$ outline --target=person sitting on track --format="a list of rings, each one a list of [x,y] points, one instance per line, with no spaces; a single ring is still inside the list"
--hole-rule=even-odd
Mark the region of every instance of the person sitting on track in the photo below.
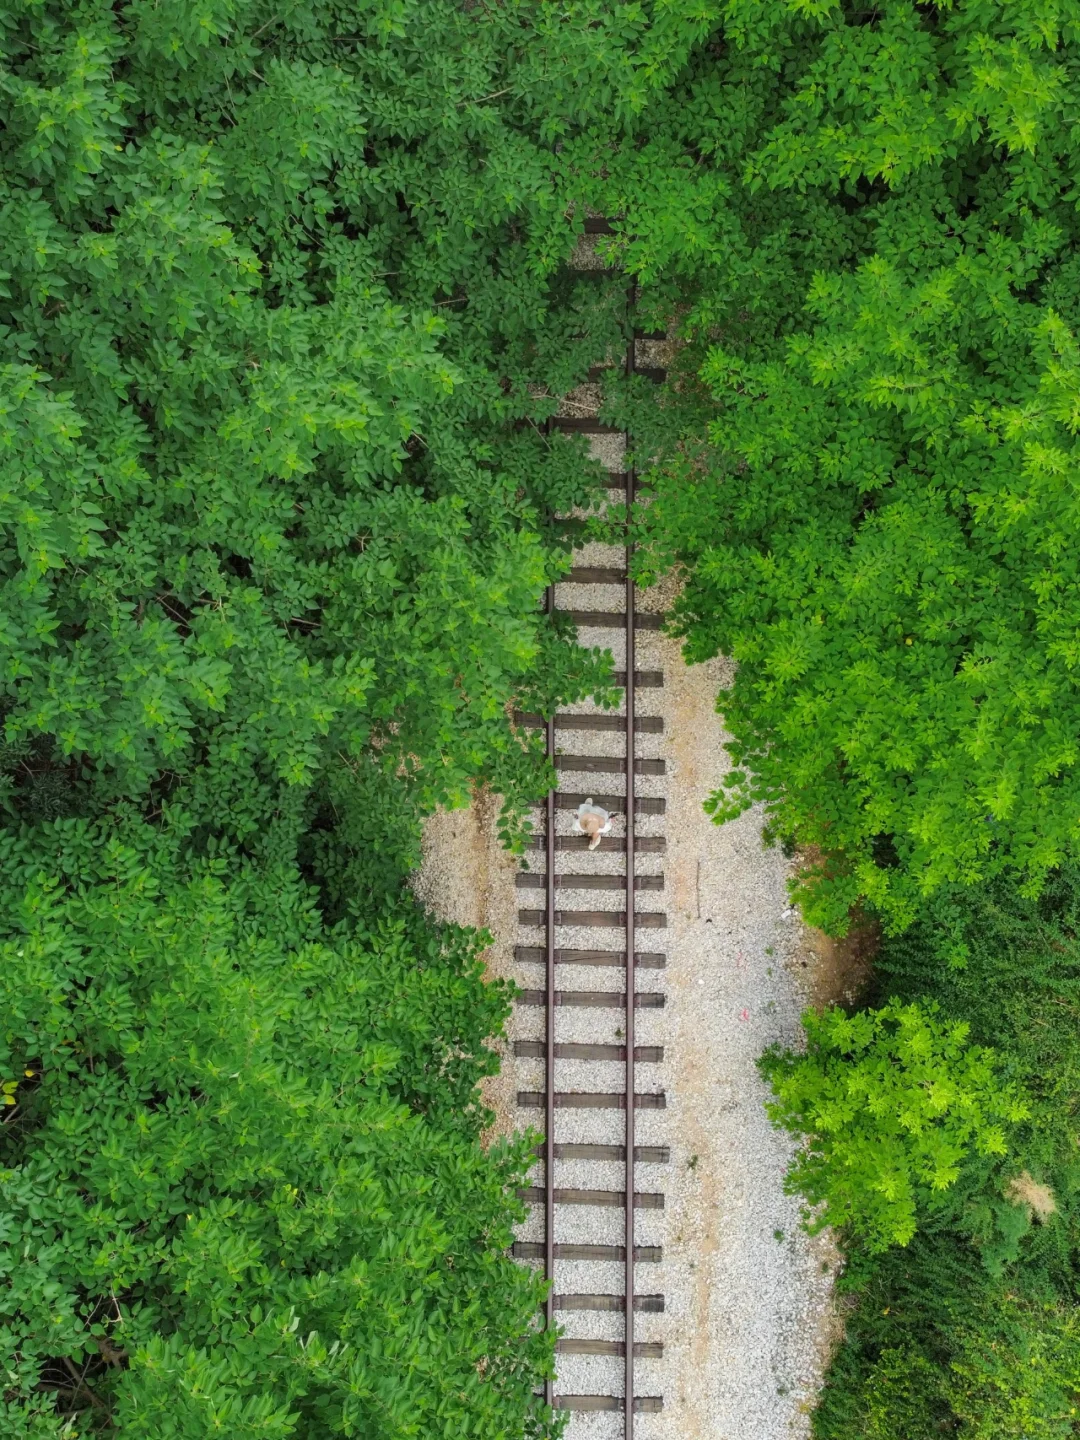
[[[608,834],[612,828],[610,815],[604,808],[594,805],[590,797],[582,802],[578,807],[574,828],[579,832],[589,836],[588,849],[593,850],[598,847],[602,836]]]

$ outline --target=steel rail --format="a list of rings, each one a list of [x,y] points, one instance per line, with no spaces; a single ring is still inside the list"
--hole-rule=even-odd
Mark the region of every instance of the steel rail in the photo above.
[[[626,723],[626,1013],[626,1054],[625,1249],[625,1371],[624,1440],[634,1440],[634,1390],[635,1208],[635,990],[635,724],[635,591],[632,570],[634,548],[630,524],[635,492],[635,470],[631,467],[626,470],[626,685],[625,689]],[[625,370],[628,378],[634,374],[636,359],[634,316],[635,289],[632,285],[628,294],[629,328]],[[550,906],[555,887],[549,883],[548,894]],[[632,437],[626,432],[625,444],[628,453]]]
[[[545,973],[546,1006],[545,1021],[545,1130],[544,1153],[545,1253],[544,1257],[547,1294],[545,1305],[546,1327],[550,1330],[554,1323],[554,1270],[555,1248],[554,1220],[555,1200],[555,1123],[556,1077],[555,1019],[556,1001],[555,789],[549,789],[546,799],[546,940]],[[546,750],[552,764],[555,759],[555,718],[553,713],[546,721]],[[545,1403],[552,1406],[554,1398],[554,1380],[549,1378],[545,1386]],[[548,614],[555,610],[555,585],[549,585],[546,598]]]
[[[663,1208],[663,1194],[637,1191],[635,1162],[660,1163],[668,1159],[666,1148],[636,1146],[636,1110],[665,1108],[665,1094],[636,1093],[636,1063],[658,1063],[663,1048],[635,1045],[635,1009],[662,1007],[663,992],[636,992],[636,967],[663,968],[664,955],[636,953],[636,931],[664,927],[664,913],[635,912],[637,850],[663,853],[663,839],[635,836],[636,814],[664,814],[665,800],[636,794],[637,774],[663,774],[663,761],[636,761],[636,732],[663,733],[663,723],[654,717],[636,718],[636,688],[663,686],[662,672],[636,670],[636,629],[659,629],[663,617],[635,611],[634,550],[630,520],[639,486],[635,468],[611,477],[626,489],[625,567],[576,567],[565,577],[568,583],[625,584],[625,614],[568,611],[577,622],[625,627],[625,669],[615,675],[625,692],[625,718],[515,714],[516,723],[544,727],[547,758],[564,769],[626,774],[625,795],[597,795],[597,804],[625,816],[626,838],[603,840],[603,849],[626,851],[625,878],[567,874],[567,888],[602,889],[625,887],[624,911],[567,911],[556,909],[556,852],[586,846],[556,834],[557,812],[575,808],[583,796],[551,789],[545,799],[545,835],[529,847],[545,851],[546,909],[520,909],[519,924],[546,926],[545,947],[515,946],[517,959],[545,962],[544,989],[524,989],[516,1003],[545,1006],[544,1041],[515,1042],[515,1055],[544,1057],[545,1090],[517,1092],[517,1105],[544,1111],[543,1186],[524,1187],[522,1197],[544,1206],[544,1241],[515,1243],[514,1254],[543,1261],[547,1291],[545,1325],[555,1330],[557,1311],[581,1309],[623,1310],[625,1342],[586,1340],[566,1341],[565,1353],[623,1355],[624,1394],[555,1395],[556,1380],[545,1382],[546,1403],[577,1411],[622,1410],[624,1440],[634,1440],[636,1407],[650,1414],[663,1409],[662,1397],[635,1397],[635,1358],[661,1356],[661,1342],[635,1342],[635,1310],[662,1311],[663,1296],[636,1293],[635,1262],[661,1260],[660,1246],[635,1246],[635,1210]],[[557,1243],[555,1229],[556,1207],[562,1203],[623,1208],[626,1246],[591,1245]],[[567,1006],[622,1009],[625,1016],[625,1046],[556,1043],[556,1010]],[[566,1109],[625,1110],[625,1145],[555,1144],[555,1111]],[[555,1294],[556,1259],[624,1260],[624,1295]],[[559,1058],[622,1060],[626,1082],[622,1092],[558,1092],[556,1063]],[[626,1181],[623,1190],[557,1187],[555,1169],[558,1157],[624,1160]],[[559,963],[623,964],[626,978],[622,995],[607,991],[559,991],[556,970]],[[556,732],[563,729],[624,729],[624,759],[557,754]],[[623,928],[625,951],[558,949],[555,936],[558,926]],[[629,330],[624,366],[627,378],[638,373],[634,317],[636,286],[627,291]],[[614,429],[589,420],[562,425],[555,419],[543,427],[606,434]],[[545,612],[557,609],[554,583],[545,591]],[[519,889],[540,889],[538,876],[518,878]],[[642,890],[663,888],[651,875],[641,881]],[[626,448],[630,453],[632,434],[623,430]]]

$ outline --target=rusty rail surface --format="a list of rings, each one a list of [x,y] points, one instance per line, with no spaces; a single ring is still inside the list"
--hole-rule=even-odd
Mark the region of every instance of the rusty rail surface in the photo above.
[[[559,1353],[621,1357],[625,1368],[623,1394],[559,1394],[551,1381],[544,1390],[549,1405],[578,1412],[621,1411],[625,1440],[634,1440],[635,1413],[658,1413],[664,1397],[636,1395],[635,1360],[661,1358],[662,1342],[635,1340],[635,1314],[663,1311],[663,1296],[637,1292],[636,1264],[661,1261],[662,1246],[636,1244],[635,1211],[663,1209],[663,1193],[637,1189],[635,1163],[662,1164],[670,1159],[667,1147],[636,1144],[636,1112],[665,1108],[665,1093],[638,1093],[636,1066],[661,1062],[663,1046],[636,1044],[636,1011],[663,1008],[663,992],[637,989],[636,969],[662,969],[666,963],[664,954],[636,951],[637,931],[666,928],[665,912],[635,909],[635,893],[664,889],[664,875],[637,875],[637,854],[664,854],[665,838],[637,835],[637,815],[663,815],[665,800],[637,793],[636,777],[664,775],[665,761],[636,756],[636,735],[663,733],[661,717],[636,714],[636,690],[663,687],[662,671],[636,669],[636,632],[661,628],[663,616],[635,610],[632,530],[626,525],[624,565],[573,566],[565,583],[624,586],[625,611],[564,610],[580,626],[625,629],[626,663],[615,679],[625,689],[625,714],[515,714],[516,723],[544,730],[548,757],[562,773],[625,774],[626,796],[593,794],[598,804],[626,818],[626,838],[605,837],[601,851],[625,851],[625,875],[556,873],[556,854],[585,849],[587,838],[557,834],[557,813],[575,808],[586,795],[550,790],[544,805],[545,833],[530,844],[545,853],[545,874],[519,873],[518,889],[546,890],[544,907],[519,909],[519,924],[544,928],[544,946],[517,945],[514,957],[524,964],[544,964],[544,986],[522,986],[517,1004],[544,1010],[543,1039],[516,1041],[515,1055],[544,1060],[544,1091],[518,1091],[518,1106],[543,1111],[543,1184],[523,1187],[521,1197],[543,1210],[543,1241],[518,1241],[513,1250],[522,1259],[542,1262],[548,1289],[545,1323],[552,1328],[560,1311],[607,1310],[624,1314],[625,1340],[561,1339]],[[624,1245],[559,1243],[556,1237],[556,1208],[569,1205],[619,1208],[624,1216]],[[564,1007],[606,1009],[617,1006],[625,1012],[624,1044],[558,1042],[556,1016]],[[621,1143],[560,1144],[556,1140],[556,1113],[565,1109],[623,1111]],[[555,1289],[557,1259],[623,1264],[623,1294],[558,1294]],[[557,1090],[557,1059],[609,1061],[625,1064],[624,1089],[582,1093]],[[557,1185],[556,1164],[561,1159],[624,1163],[624,1187]],[[624,991],[559,989],[558,965],[625,966]],[[556,734],[572,730],[583,752],[589,733],[623,731],[623,758],[558,753]],[[568,949],[557,945],[559,926],[623,929],[624,948]],[[624,892],[621,910],[561,910],[555,904],[559,887]],[[659,380],[664,373],[655,366],[639,367],[634,319],[635,290],[628,291],[629,332],[623,373]],[[552,419],[544,429],[601,435],[623,433],[592,419]],[[628,520],[640,490],[635,469],[607,474],[608,490],[624,489]],[[557,609],[554,584],[544,595],[548,614]]]

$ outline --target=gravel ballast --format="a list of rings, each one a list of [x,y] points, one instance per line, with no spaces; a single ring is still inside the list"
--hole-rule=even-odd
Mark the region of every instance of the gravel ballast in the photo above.
[[[782,1191],[791,1145],[767,1120],[756,1058],[770,1042],[798,1043],[798,1020],[816,957],[787,898],[788,860],[761,844],[762,815],[754,810],[719,828],[703,813],[702,802],[727,767],[715,698],[729,676],[723,662],[687,668],[674,640],[651,635],[648,664],[665,671],[665,689],[642,693],[642,712],[664,716],[665,734],[639,736],[639,753],[665,758],[667,773],[649,788],[668,800],[665,817],[639,817],[638,832],[667,835],[666,855],[640,857],[642,873],[664,873],[664,891],[637,895],[638,909],[666,910],[667,930],[641,932],[638,946],[667,956],[666,970],[637,970],[637,988],[665,993],[665,1009],[637,1011],[637,1044],[665,1046],[664,1062],[637,1067],[637,1090],[666,1091],[667,1110],[637,1113],[638,1144],[671,1146],[669,1165],[637,1165],[637,1189],[664,1192],[665,1209],[637,1212],[637,1243],[663,1245],[663,1262],[637,1266],[638,1293],[663,1293],[665,1313],[637,1315],[636,1338],[664,1342],[664,1358],[638,1361],[638,1394],[663,1394],[664,1412],[635,1418],[640,1440],[806,1440],[811,1410],[838,1327],[831,1295],[839,1258],[828,1234],[810,1240],[800,1228],[797,1202]],[[416,889],[442,916],[493,930],[488,969],[534,987],[542,983],[542,967],[514,962],[513,943],[543,944],[543,930],[517,926],[517,909],[543,906],[543,892],[515,888],[519,865],[499,849],[495,835],[496,799],[483,795],[470,811],[432,817]],[[499,1132],[540,1120],[540,1113],[516,1110],[516,1092],[543,1087],[543,1062],[513,1057],[512,1040],[540,1034],[542,1009],[518,1006],[511,1018],[502,1073],[486,1087]],[[560,1207],[558,1239],[619,1244],[623,1216],[618,1209]],[[614,1392],[620,1367],[601,1357],[562,1355],[558,1388],[564,1393]],[[622,1292],[622,1266],[558,1260],[555,1269],[556,1293]],[[559,1017],[561,1039],[618,1042],[619,1011],[564,1010]],[[613,1118],[603,1112],[559,1111],[557,1139],[578,1142],[610,1140]],[[620,968],[564,965],[558,971],[559,989],[622,990],[626,977]],[[558,1315],[573,1336],[619,1339],[623,1317],[602,1311]],[[566,1163],[559,1184],[618,1189],[622,1166]],[[574,1440],[613,1440],[622,1433],[618,1414],[573,1414],[568,1434]],[[561,873],[618,874],[618,855],[599,852],[558,854]],[[559,1088],[601,1089],[597,1064],[560,1060]],[[618,894],[558,890],[560,908],[618,909]],[[560,931],[560,944],[594,948],[601,930]],[[542,1214],[534,1211],[520,1238],[543,1239]],[[606,563],[611,553],[594,546],[589,563]],[[569,834],[572,816],[562,811],[558,831]],[[596,734],[590,734],[588,753],[603,753]],[[564,751],[579,737],[561,732]],[[613,833],[626,834],[621,815]]]
[[[636,1110],[636,1144],[669,1148],[668,1164],[636,1164],[635,1190],[664,1195],[663,1208],[635,1208],[636,1244],[662,1247],[661,1261],[636,1265],[637,1296],[663,1296],[663,1312],[636,1308],[635,1341],[663,1343],[663,1355],[636,1360],[635,1393],[664,1399],[662,1412],[636,1414],[636,1440],[809,1440],[811,1411],[839,1328],[832,1290],[840,1259],[828,1232],[812,1239],[800,1228],[798,1202],[782,1190],[792,1142],[769,1125],[756,1060],[770,1043],[799,1044],[799,1015],[810,997],[827,999],[820,977],[828,950],[804,928],[787,901],[790,861],[761,843],[763,816],[755,809],[720,828],[712,824],[701,805],[730,767],[715,699],[731,680],[726,663],[685,666],[677,642],[656,631],[638,630],[636,666],[664,672],[664,687],[637,691],[636,713],[663,719],[663,733],[636,733],[637,759],[663,760],[664,774],[636,777],[637,795],[667,802],[664,815],[637,815],[636,835],[666,837],[666,852],[639,855],[636,874],[665,877],[662,889],[637,891],[634,910],[661,923],[637,932],[636,948],[664,958],[664,968],[637,967],[634,988],[664,1000],[635,1010],[636,1045],[662,1048],[662,1058],[635,1066],[638,1096],[664,1094],[665,1108]],[[534,990],[543,986],[543,965],[514,959],[514,945],[543,947],[544,928],[519,919],[519,911],[543,910],[545,889],[515,883],[518,873],[543,874],[544,856],[531,850],[524,865],[503,854],[496,840],[497,798],[483,794],[468,811],[433,817],[427,826],[417,892],[441,917],[491,930],[488,971]],[[518,1004],[508,1022],[501,1073],[485,1085],[485,1099],[495,1113],[492,1135],[542,1125],[542,1110],[518,1106],[519,1092],[543,1091],[544,1061],[513,1055],[513,1042],[542,1037],[545,1011],[538,1005]],[[624,1363],[614,1357],[560,1353],[556,1394],[622,1396]],[[620,1245],[625,1237],[620,1206],[557,1204],[557,1242]],[[619,1007],[556,1009],[556,1041],[620,1044],[626,1017]],[[555,1260],[555,1295],[622,1295],[623,1267],[612,1262]],[[556,1142],[609,1144],[619,1138],[623,1118],[613,1109],[558,1108]],[[553,1063],[559,1092],[618,1092],[624,1085],[622,1062],[559,1058]],[[555,1317],[568,1338],[619,1341],[625,1318],[615,1310],[559,1309]],[[560,964],[555,979],[561,991],[623,992],[628,980],[622,967]],[[556,1160],[556,1185],[619,1191],[625,1182],[622,1164]],[[624,875],[625,858],[615,851],[556,853],[556,873],[585,877]],[[557,729],[557,749],[566,756],[619,756],[625,742],[619,733]],[[584,886],[556,888],[558,911],[619,912],[626,894]],[[572,793],[625,796],[626,774],[562,769],[559,788]],[[624,932],[607,926],[559,925],[556,944],[583,950],[623,948]],[[621,1414],[573,1411],[567,1440],[614,1440],[624,1434]],[[613,611],[622,608],[620,591],[575,584],[556,589],[560,608]],[[581,642],[609,648],[620,667],[626,650],[621,630],[591,626],[578,631]],[[593,542],[574,552],[576,566],[621,566],[623,551]],[[595,457],[612,469],[622,468],[621,437],[594,438]],[[638,612],[667,610],[670,587],[638,593]],[[535,1206],[518,1232],[521,1240],[543,1240],[543,1208]],[[557,833],[572,834],[573,812],[556,811]],[[626,816],[614,814],[613,839],[626,836]],[[599,713],[586,701],[572,713]],[[539,1164],[531,1183],[544,1183]]]

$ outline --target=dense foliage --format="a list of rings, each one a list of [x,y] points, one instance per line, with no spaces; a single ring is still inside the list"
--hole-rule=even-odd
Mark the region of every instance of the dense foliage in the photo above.
[[[503,720],[508,699],[536,688],[540,700],[566,688],[573,659],[533,612],[560,559],[543,535],[543,515],[588,495],[590,478],[574,450],[536,427],[586,356],[583,321],[600,341],[620,319],[605,288],[568,295],[511,222],[525,208],[543,217],[554,197],[525,183],[540,162],[522,135],[515,175],[489,185],[512,140],[497,116],[471,103],[515,57],[504,54],[502,28],[469,22],[453,5],[423,6],[424,50],[404,24],[325,7],[102,5],[35,7],[5,17],[2,355],[4,688],[8,741],[48,738],[59,764],[71,760],[100,803],[119,795],[167,795],[207,823],[252,840],[272,813],[294,831],[296,807],[330,757],[365,781],[358,757],[411,772],[418,805],[460,798],[469,777],[484,776],[514,795],[529,771]]]
[[[759,1063],[777,1098],[766,1107],[774,1122],[805,1139],[788,1175],[789,1187],[810,1202],[815,1229],[828,1224],[847,1227],[873,1253],[910,1242],[919,1217],[955,1185],[969,1156],[1005,1156],[1007,1128],[1028,1116],[1027,1103],[996,1075],[993,1050],[969,1045],[967,1022],[942,1023],[934,1007],[894,1002],[849,1016],[837,1007],[804,1016],[808,1050],[799,1057],[773,1049]]]
[[[287,1437],[512,1434],[537,1407],[531,1392],[548,1350],[542,1334],[523,1342],[538,1303],[538,1282],[501,1250],[510,1242],[507,1188],[524,1166],[522,1149],[480,1151],[475,1084],[495,1061],[483,1043],[507,1011],[504,989],[482,982],[476,939],[463,932],[435,933],[416,916],[326,926],[292,865],[256,869],[225,852],[185,862],[184,827],[98,826],[67,819],[3,844],[0,1064],[17,1080],[6,1138],[2,1321],[7,1372],[6,1437],[74,1433],[50,1423],[58,1389],[74,1408],[101,1409],[115,1397],[114,1425],[124,1435],[152,1437]]]
[[[933,998],[945,1019],[969,1023],[973,1043],[993,1043],[1003,1077],[1023,1090],[1031,1115],[1010,1133],[1006,1160],[969,1166],[940,1205],[920,1216],[919,1230],[907,1247],[874,1256],[853,1234],[845,1286],[857,1301],[815,1422],[820,1440],[926,1440],[946,1432],[980,1440],[1016,1435],[1048,1440],[1075,1435],[1080,1414],[1080,1334],[1076,1296],[1080,1264],[1080,1173],[1075,1135],[1080,1099],[1080,872],[1070,866],[1052,878],[1039,900],[1024,899],[1007,881],[939,897],[906,935],[887,941],[877,959],[877,989],[907,1002]]]
[[[911,1160],[907,1123],[932,1106],[952,1063],[920,1076],[907,1111],[891,1108],[914,1072],[878,1033],[880,1010],[810,1022],[810,1055],[766,1062],[779,1088],[776,1115],[809,1137],[791,1180],[845,1223],[855,1308],[815,1426],[822,1440],[1075,1436],[1080,1425],[1076,1133],[1080,733],[1077,434],[1080,423],[1080,223],[1077,208],[1080,11],[1072,0],[821,0],[721,0],[710,35],[645,110],[634,143],[611,156],[598,189],[605,212],[625,215],[613,247],[641,281],[643,304],[683,339],[660,406],[643,407],[630,389],[611,395],[609,410],[632,424],[657,490],[641,521],[643,577],[677,567],[685,583],[674,618],[691,660],[726,652],[739,662],[733,687],[717,700],[735,743],[710,805],[718,821],[763,800],[773,833],[819,856],[798,886],[807,917],[841,934],[857,901],[878,918],[887,936],[869,1006],[910,1008],[994,1051],[997,1080],[1032,1109],[1010,1132],[1005,1156],[968,1151],[949,1187],[915,1198],[901,1224],[881,1197],[883,1159]],[[856,1081],[883,1103],[840,1127],[836,1107]],[[832,1029],[869,1034],[876,1067],[833,1045]],[[874,1254],[886,1238],[910,1243]]]
[[[728,0],[718,30],[651,110],[641,146],[612,168],[607,197],[627,211],[625,253],[660,309],[679,307],[688,347],[666,411],[636,418],[643,445],[661,452],[658,499],[649,516],[653,568],[681,564],[687,580],[677,619],[693,659],[724,651],[740,661],[733,692],[721,698],[737,764],[715,799],[720,818],[759,797],[771,806],[777,829],[830,854],[804,890],[814,916],[839,930],[854,899],[867,896],[894,927],[911,921],[922,894],[953,880],[971,882],[1005,867],[1033,886],[1076,850],[1080,806],[1075,434],[1080,393],[1076,112],[1080,14],[1070,0],[968,0],[925,4]]]
[[[559,154],[592,114],[614,133],[702,31],[692,5],[473,3],[433,0],[281,5],[274,0],[34,0],[0,7],[0,782],[4,965],[3,1354],[0,1426],[6,1436],[454,1436],[501,1437],[550,1431],[538,1385],[551,1366],[552,1336],[537,1337],[535,1284],[504,1256],[525,1152],[481,1149],[477,1090],[508,997],[480,979],[476,939],[440,930],[419,914],[405,885],[423,814],[485,782],[508,797],[507,836],[550,772],[508,716],[599,688],[610,670],[539,611],[543,587],[569,563],[564,536],[549,517],[597,494],[582,448],[544,430],[558,397],[625,334],[624,286],[602,273],[576,282],[562,264],[581,230],[585,182]]]
[[[521,1435],[551,1428],[534,1391],[552,1352],[533,1324],[536,1290],[502,1255],[524,1153],[480,1148],[479,1081],[508,998],[481,981],[476,938],[432,926],[407,894],[422,814],[487,782],[508,796],[507,838],[550,774],[507,716],[601,688],[610,671],[538,608],[544,586],[567,565],[566,532],[549,517],[596,496],[582,450],[543,427],[558,397],[625,337],[624,277],[563,267],[589,208],[618,218],[612,256],[638,281],[640,323],[677,326],[683,342],[659,405],[642,380],[611,380],[605,403],[655,464],[655,499],[640,518],[643,576],[680,566],[686,582],[675,616],[690,658],[734,654],[739,674],[719,703],[734,736],[733,769],[711,802],[718,820],[763,798],[774,829],[823,855],[801,888],[807,914],[840,931],[860,898],[885,922],[878,1012],[823,1021],[808,1062],[772,1061],[785,1119],[818,1135],[840,1076],[890,1097],[795,1181],[849,1216],[858,1309],[817,1424],[823,1438],[1071,1434],[1080,1381],[1075,1313],[1076,870],[1080,791],[1075,443],[1080,385],[1076,128],[1080,14],[1072,0],[567,0],[331,0],[30,0],[0,7],[0,773],[4,985],[4,1431],[13,1435]],[[963,1158],[913,1153],[904,1116],[972,1064],[979,1097],[1015,1119],[1004,1158],[992,1121],[957,1139],[946,1106],[924,1133],[966,1149]],[[869,1154],[883,1130],[909,1196],[884,1211]],[[896,1040],[906,1014],[922,1037],[929,1077]]]

